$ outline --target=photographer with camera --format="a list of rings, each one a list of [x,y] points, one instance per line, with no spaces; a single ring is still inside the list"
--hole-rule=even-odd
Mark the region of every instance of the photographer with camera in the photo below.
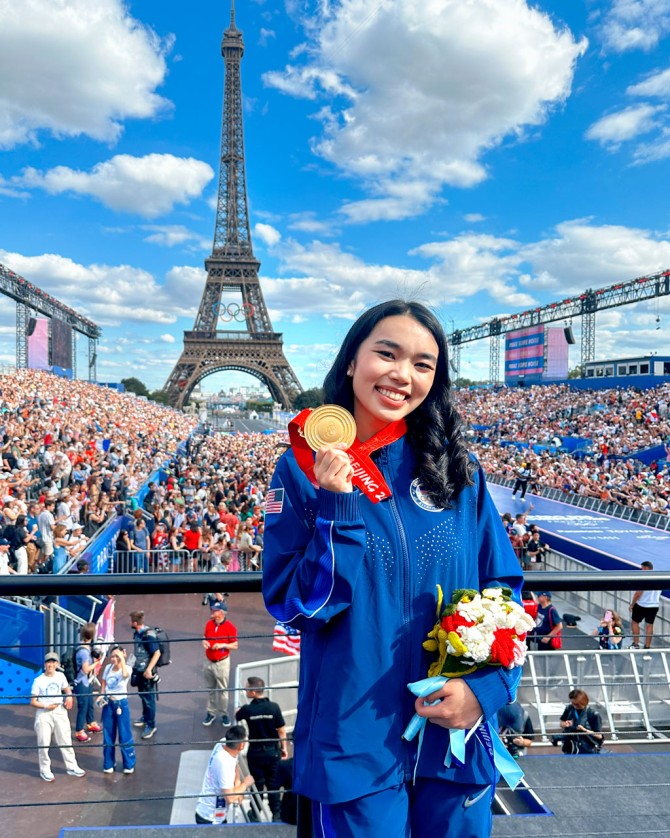
[[[552,744],[557,745],[562,745],[563,752],[567,754],[590,754],[599,753],[603,743],[602,724],[600,715],[595,711],[589,708],[589,695],[581,689],[572,689],[568,695],[570,702],[563,711],[560,723],[564,732],[570,735],[553,737]]]
[[[133,631],[135,661],[133,666],[131,678],[131,685],[137,688],[142,705],[142,717],[133,723],[134,726],[143,728],[141,739],[150,739],[156,734],[156,713],[157,689],[160,678],[154,671],[160,657],[160,647],[155,632],[144,624],[144,611],[132,611],[130,615],[130,624]]]
[[[93,686],[95,679],[95,663],[103,656],[101,650],[94,645],[96,633],[96,623],[90,622],[82,626],[80,632],[81,643],[77,648],[75,654],[75,665],[76,673],[73,685],[73,692],[77,699],[76,730],[75,739],[80,742],[87,742],[91,740],[90,733],[99,732],[103,729],[94,719]]]

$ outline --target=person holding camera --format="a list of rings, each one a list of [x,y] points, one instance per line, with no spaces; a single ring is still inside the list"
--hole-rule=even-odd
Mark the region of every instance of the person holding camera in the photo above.
[[[95,664],[102,656],[100,649],[93,645],[96,634],[96,623],[89,622],[82,626],[80,632],[81,645],[77,647],[75,654],[75,663],[76,673],[73,688],[73,692],[77,699],[76,732],[75,737],[78,742],[88,742],[91,738],[89,734],[93,732],[99,732],[103,729],[95,720],[93,698],[93,683],[95,679]]]
[[[102,707],[103,739],[103,773],[112,774],[115,769],[115,744],[118,740],[121,753],[124,774],[134,774],[136,759],[131,727],[131,720],[128,699],[128,688],[131,676],[131,669],[127,662],[126,650],[119,646],[114,646],[109,654],[110,663],[105,667],[102,679],[101,694],[97,701],[98,705]]]
[[[141,739],[151,739],[156,732],[156,696],[159,677],[154,670],[160,656],[160,647],[155,634],[144,622],[144,611],[132,611],[130,615],[130,625],[133,630],[135,662],[133,667],[131,685],[136,687],[142,704],[142,717],[133,723],[134,726],[143,728]]]
[[[621,617],[614,611],[609,609],[604,612],[603,618],[592,634],[598,638],[600,648],[606,650],[618,650],[622,648],[623,632],[623,625]]]
[[[589,695],[581,689],[572,689],[568,696],[570,702],[565,708],[561,716],[560,724],[564,732],[569,735],[552,738],[552,744],[561,744],[563,752],[567,754],[593,754],[599,752],[603,744],[602,723],[600,715],[589,707]]]

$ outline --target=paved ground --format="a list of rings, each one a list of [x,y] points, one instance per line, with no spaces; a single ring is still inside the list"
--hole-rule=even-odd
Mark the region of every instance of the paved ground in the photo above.
[[[201,677],[203,653],[199,640],[208,615],[199,595],[188,594],[179,596],[119,597],[117,601],[117,639],[122,642],[132,637],[126,615],[136,608],[145,608],[148,624],[165,626],[172,640],[172,664],[163,670],[157,717],[158,733],[147,744],[137,738],[137,770],[132,776],[102,774],[101,734],[96,734],[90,744],[76,746],[79,763],[89,773],[82,779],[66,776],[57,748],[51,751],[56,782],[48,784],[39,778],[33,728],[34,710],[28,706],[0,706],[0,743],[15,750],[2,751],[0,762],[0,835],[21,838],[56,838],[62,826],[80,827],[98,825],[148,824],[169,823],[180,758],[182,751],[197,749],[209,750],[224,730],[218,722],[208,728],[202,726],[205,701],[204,694],[184,692],[193,689],[204,689]],[[264,609],[260,594],[235,594],[230,597],[230,616],[242,637],[233,664],[273,657],[271,638],[274,622]],[[140,699],[131,697],[131,711],[136,719],[140,713]]]

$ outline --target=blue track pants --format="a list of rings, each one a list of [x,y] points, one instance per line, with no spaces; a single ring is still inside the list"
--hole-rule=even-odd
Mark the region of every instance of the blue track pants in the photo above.
[[[313,801],[313,828],[315,838],[427,838],[489,838],[492,826],[491,806],[494,790],[493,786],[472,786],[418,778],[414,786],[409,783],[339,804],[323,804]]]

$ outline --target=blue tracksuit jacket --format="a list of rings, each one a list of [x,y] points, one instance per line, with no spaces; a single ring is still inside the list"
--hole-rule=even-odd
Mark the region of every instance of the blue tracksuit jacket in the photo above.
[[[266,519],[263,590],[266,605],[272,616],[303,631],[298,713],[295,731],[295,790],[322,803],[339,803],[397,785],[410,778],[415,766],[418,740],[408,743],[400,738],[414,711],[414,698],[405,685],[425,677],[432,658],[421,646],[436,620],[436,585],[441,584],[446,600],[455,588],[481,588],[497,584],[509,585],[518,596],[523,576],[479,468],[473,486],[463,489],[451,510],[438,509],[427,502],[413,476],[414,454],[405,436],[380,450],[375,459],[394,495],[375,505],[359,493],[334,493],[313,487],[300,470],[290,450],[280,459],[273,478],[274,502]],[[496,781],[490,757],[473,737],[468,741],[465,768],[443,767],[450,734],[444,728],[428,723],[416,775],[479,785]],[[514,697],[520,671],[489,666],[466,677],[487,719]]]

